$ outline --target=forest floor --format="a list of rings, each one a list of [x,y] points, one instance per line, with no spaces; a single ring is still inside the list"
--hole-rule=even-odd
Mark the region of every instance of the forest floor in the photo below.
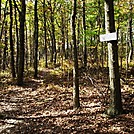
[[[27,74],[29,78],[25,77],[24,86],[20,87],[16,85],[15,81],[11,80],[8,76],[1,77],[0,86],[0,134],[134,134],[134,77],[130,77],[128,80],[128,84],[122,83],[121,92],[122,90],[122,95],[123,109],[127,112],[114,118],[109,118],[103,114],[108,106],[109,95],[108,86],[107,82],[108,78],[105,71],[99,71],[99,78],[92,74],[96,73],[96,70],[89,69],[86,73],[82,73],[80,77],[80,103],[81,107],[79,109],[73,110],[72,104],[73,100],[72,101],[73,96],[72,79],[71,75],[55,73],[56,69],[54,71],[51,69],[45,69],[39,72],[38,80],[30,77],[31,73]]]

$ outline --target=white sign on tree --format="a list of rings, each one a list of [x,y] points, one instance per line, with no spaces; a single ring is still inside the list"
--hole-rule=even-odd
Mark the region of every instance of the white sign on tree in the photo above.
[[[106,41],[118,40],[117,39],[117,32],[113,32],[113,33],[104,34],[100,35],[100,40],[101,42]]]

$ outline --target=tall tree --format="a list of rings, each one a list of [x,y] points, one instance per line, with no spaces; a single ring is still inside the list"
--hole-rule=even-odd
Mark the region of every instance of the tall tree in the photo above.
[[[34,11],[34,45],[35,49],[34,60],[34,68],[35,72],[34,73],[34,77],[37,78],[38,68],[38,20],[37,7],[37,2],[39,1],[35,0]]]
[[[16,74],[18,74],[18,65],[19,67],[18,62],[19,58],[18,60],[19,56],[19,32],[18,25],[17,16],[17,12],[15,4],[16,4],[15,1],[15,0],[14,1],[14,6],[15,14],[14,12],[15,21],[16,35],[16,42],[17,48],[16,61]]]
[[[8,2],[10,1],[7,0],[5,4],[4,12],[4,16],[3,14],[4,17],[2,17],[1,10],[2,10],[1,5],[2,7],[2,1],[0,1],[0,23],[1,21],[0,26],[0,46],[1,48],[2,36],[3,32],[5,23],[8,10]],[[2,49],[0,49],[0,70],[2,67]],[[3,20],[1,19],[3,18]]]
[[[61,11],[61,33],[62,33],[62,37],[61,37],[62,38],[62,56],[64,56],[65,57],[65,20],[64,20],[66,18],[64,16],[65,15],[65,11],[64,11],[65,9],[63,9],[63,11]],[[63,7],[64,8],[64,7]]]
[[[0,1],[0,21],[1,19],[1,0]]]
[[[19,15],[20,19],[20,37],[19,35],[20,39],[19,56],[19,62],[18,60],[19,65],[18,69],[17,82],[18,85],[22,85],[23,84],[23,80],[24,74],[23,75],[24,71],[24,52],[25,44],[24,46],[25,42],[24,33],[25,19],[25,15],[26,9],[25,0],[21,0],[21,10]]]
[[[46,1],[44,0],[43,2],[44,16],[44,37],[45,51],[45,67],[47,68],[48,67],[47,58],[47,34],[46,21]]]
[[[74,0],[73,2],[73,6],[72,21],[72,40],[73,46],[74,50],[73,48],[74,58],[74,62],[73,77],[73,89],[74,87],[73,92],[73,106],[74,108],[78,108],[80,107],[79,96],[79,83],[78,68],[78,59],[77,48],[76,33],[76,17],[77,11],[76,13],[77,4],[77,0]]]
[[[85,8],[85,0],[83,0],[83,37],[84,51],[84,65],[85,69],[87,65],[87,51],[86,38],[86,21]]]
[[[111,103],[110,101],[110,106],[107,111],[107,114],[111,116],[114,116],[122,113],[122,107],[121,96],[120,81],[119,72],[118,55],[118,50],[117,41],[109,41],[108,44],[108,48],[109,64],[109,70],[110,86],[110,91],[111,91],[110,95]],[[110,33],[115,32],[115,28],[114,11],[113,0],[105,0],[105,17],[106,21],[105,19],[106,25],[105,24],[106,32],[106,33]]]
[[[132,11],[133,7],[132,9],[132,0],[130,0],[129,4],[130,6],[130,10],[129,23],[129,45],[130,49],[129,53],[128,62],[131,62],[132,61],[133,53],[133,44],[132,39],[133,41],[132,27],[132,13],[133,15]]]
[[[8,34],[7,29],[7,20],[5,23],[4,35],[5,37],[4,45],[5,43],[3,54],[3,67],[2,67],[4,71],[6,69],[7,57],[8,43],[8,41],[7,32]]]
[[[52,8],[52,4],[50,0],[50,5],[51,17],[50,15],[51,23],[52,33],[51,37],[52,43],[52,57],[51,61],[55,63],[53,64],[56,64],[56,59],[57,61],[56,56],[57,58],[56,47],[56,41],[55,32],[55,28],[54,19],[55,21],[54,10],[56,10]]]
[[[13,14],[12,9],[13,11],[12,4],[12,0],[9,0],[10,8],[10,48],[11,62],[11,67],[12,77],[15,78],[16,76],[15,71],[15,67],[14,63],[15,63],[14,57],[14,53],[13,40],[12,28],[13,24]]]
[[[2,53],[0,48],[0,71],[1,69],[2,60],[2,56],[1,53]],[[1,21],[1,0],[0,1],[0,23]],[[0,37],[0,41],[1,43],[1,39]],[[0,27],[1,27],[1,26],[0,25]]]

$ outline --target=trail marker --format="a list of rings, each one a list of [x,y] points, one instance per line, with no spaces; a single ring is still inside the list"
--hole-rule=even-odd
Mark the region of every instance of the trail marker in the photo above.
[[[100,40],[101,42],[108,41],[117,40],[117,32],[113,32],[113,33],[104,34],[100,35]]]

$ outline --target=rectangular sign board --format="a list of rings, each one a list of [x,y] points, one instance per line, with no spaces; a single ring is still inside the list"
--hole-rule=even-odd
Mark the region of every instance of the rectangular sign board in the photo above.
[[[112,32],[114,33],[111,33],[100,35],[100,40],[101,42],[108,41],[117,40],[117,32]]]

